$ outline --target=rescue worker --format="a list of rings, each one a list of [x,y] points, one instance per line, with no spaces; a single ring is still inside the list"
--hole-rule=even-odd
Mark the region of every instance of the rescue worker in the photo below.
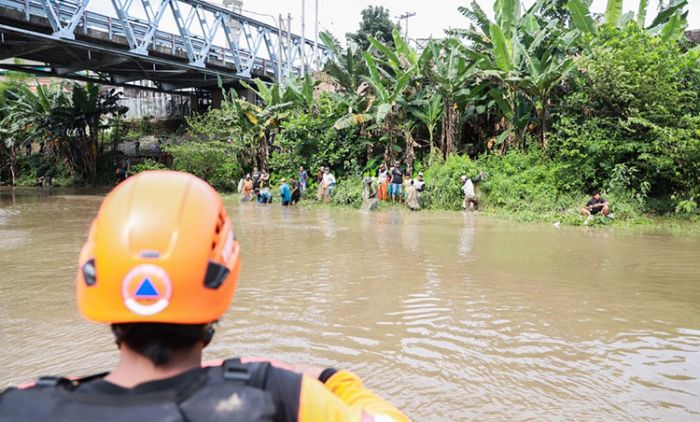
[[[347,371],[306,367],[284,369],[269,362],[232,359],[208,366],[201,363],[202,352],[214,336],[214,325],[225,313],[235,292],[240,266],[240,247],[234,235],[232,224],[218,193],[205,182],[189,174],[170,171],[150,171],[128,178],[105,198],[80,254],[76,281],[78,309],[85,319],[111,325],[119,351],[119,363],[110,372],[79,378],[43,377],[27,388],[8,388],[0,396],[0,421],[259,421],[402,421],[407,419],[401,412],[365,388],[357,376]]]

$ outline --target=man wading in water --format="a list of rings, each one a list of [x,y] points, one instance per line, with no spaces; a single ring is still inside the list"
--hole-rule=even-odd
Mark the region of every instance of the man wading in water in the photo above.
[[[0,395],[0,417],[2,421],[312,421],[402,421],[407,419],[401,412],[365,388],[355,374],[334,369],[279,367],[263,361],[255,362],[233,359],[202,367],[202,352],[214,336],[214,325],[226,311],[235,291],[240,265],[240,247],[234,236],[231,223],[218,193],[205,182],[189,174],[166,171],[142,172],[124,181],[105,198],[81,251],[76,283],[78,309],[87,320],[110,324],[119,349],[119,362],[111,372],[75,379],[44,377],[28,388],[9,388]]]

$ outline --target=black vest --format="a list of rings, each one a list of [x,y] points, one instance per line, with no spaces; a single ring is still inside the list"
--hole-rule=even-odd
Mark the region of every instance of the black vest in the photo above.
[[[186,374],[187,381],[171,389],[158,389],[133,393],[115,394],[93,391],[89,388],[90,381],[103,378],[103,374],[76,380],[61,378],[45,377],[38,380],[35,386],[25,389],[10,388],[0,395],[0,421],[95,421],[99,422],[128,421],[170,422],[179,421],[277,421],[296,420],[301,377],[296,374],[271,367],[269,363],[241,364],[238,359],[225,361],[221,366],[198,369]],[[276,385],[267,386],[272,379]]]

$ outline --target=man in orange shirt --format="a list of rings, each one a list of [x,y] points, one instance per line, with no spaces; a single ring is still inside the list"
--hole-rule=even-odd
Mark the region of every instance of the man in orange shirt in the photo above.
[[[91,227],[88,239],[81,251],[76,281],[78,308],[87,320],[110,324],[119,348],[119,364],[110,372],[77,379],[43,377],[29,387],[8,389],[0,395],[0,420],[5,421],[244,421],[402,421],[407,419],[400,411],[365,388],[357,376],[349,372],[328,368],[274,366],[269,362],[231,359],[215,365],[201,366],[202,352],[214,336],[214,323],[226,312],[235,291],[240,265],[240,248],[233,233],[232,225],[218,193],[205,182],[189,174],[167,171],[143,172],[123,182],[106,197]]]

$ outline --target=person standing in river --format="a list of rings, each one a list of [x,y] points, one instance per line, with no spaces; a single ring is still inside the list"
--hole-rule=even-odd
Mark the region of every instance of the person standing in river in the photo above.
[[[251,201],[253,197],[254,191],[254,187],[252,179],[250,175],[251,174],[247,174],[245,178],[245,179],[242,190],[242,199],[245,201]]]
[[[322,202],[323,198],[323,182],[324,168],[325,167],[321,166],[318,171],[316,175],[317,191],[317,200]]]
[[[272,203],[272,193],[270,187],[269,175],[265,170],[260,174],[260,178],[258,183],[259,189],[257,202],[260,204],[267,204]]]
[[[471,178],[470,178],[465,175],[460,176],[462,186],[461,189],[464,195],[464,200],[462,205],[463,209],[468,210],[472,209],[472,205],[474,210],[478,210],[478,198],[475,191],[474,183],[480,182],[484,177],[484,173],[480,172],[475,178],[473,182]]]
[[[332,198],[333,190],[336,184],[336,180],[334,176],[331,172],[329,167],[325,167],[324,173],[322,179],[323,193],[322,197],[324,202],[330,202]]]
[[[291,200],[291,191],[290,186],[286,183],[286,179],[282,178],[280,181],[281,184],[279,188],[280,195],[281,201],[282,206],[288,206]]]
[[[407,416],[363,386],[359,377],[347,371],[309,366],[292,366],[260,359],[237,358],[202,364],[202,351],[212,342],[217,322],[226,312],[234,295],[239,275],[242,252],[220,195],[204,181],[190,174],[168,171],[146,171],[126,180],[105,197],[80,254],[75,282],[78,309],[86,320],[110,325],[118,350],[118,363],[111,371],[80,378],[45,377],[21,388],[11,387],[0,393],[0,420],[7,421],[295,421],[408,421]]]
[[[388,173],[386,167],[384,163],[381,163],[377,172],[377,178],[378,184],[377,195],[377,199],[381,201],[386,201],[388,198]]]
[[[260,189],[259,182],[261,174],[257,166],[254,166],[253,170],[251,174],[252,179],[254,187]]]
[[[302,165],[301,167],[300,165],[299,176],[299,182],[298,180],[300,190],[300,194],[302,195],[304,194],[306,189],[309,176],[307,172]]]
[[[290,205],[294,205],[299,202],[300,198],[301,198],[300,183],[295,180],[294,176],[291,176],[290,180],[291,194]]]
[[[401,201],[403,178],[403,173],[399,166],[398,160],[392,168],[389,176],[391,177],[391,183],[389,186],[389,194],[391,197],[393,204],[397,198]]]
[[[478,209],[478,201],[472,180],[465,175],[462,175],[460,178],[462,185],[461,189],[464,195],[464,199],[463,201],[462,208],[466,210],[471,210],[473,205],[474,210]]]

